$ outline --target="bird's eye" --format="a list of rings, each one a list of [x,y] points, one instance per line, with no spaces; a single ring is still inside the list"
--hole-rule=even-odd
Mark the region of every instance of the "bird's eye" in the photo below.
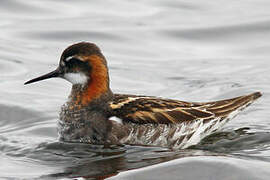
[[[80,60],[78,59],[77,58],[73,56],[70,56],[66,58],[62,61],[64,61],[66,63],[76,60]]]
[[[81,60],[75,57],[71,56],[69,57],[68,57],[63,60],[64,64],[62,65],[71,66],[75,64],[77,64],[81,62]]]
[[[71,57],[68,57],[63,60],[64,64],[64,66],[70,69],[71,68],[77,67],[82,68],[84,68],[88,66],[86,62],[83,61],[77,57],[69,56]]]

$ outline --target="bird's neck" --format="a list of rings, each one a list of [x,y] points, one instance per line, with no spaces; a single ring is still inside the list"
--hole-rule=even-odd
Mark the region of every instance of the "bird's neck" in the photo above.
[[[97,105],[101,105],[108,102],[108,101],[112,99],[113,95],[111,90],[110,89],[109,75],[106,60],[105,62],[105,57],[96,55],[91,56],[83,58],[85,59],[91,63],[91,72],[90,70],[88,77],[89,75],[88,81],[84,84],[77,84],[73,85],[71,95],[71,101],[76,105],[82,106]]]
[[[100,106],[101,107],[105,105],[108,101],[112,99],[113,95],[111,90],[109,86],[109,80],[108,75],[104,75],[104,74],[98,76],[98,74],[94,74],[96,75],[91,76],[87,84],[81,85],[83,84],[76,84],[72,86],[72,90],[70,96],[70,102],[74,105],[78,107]]]

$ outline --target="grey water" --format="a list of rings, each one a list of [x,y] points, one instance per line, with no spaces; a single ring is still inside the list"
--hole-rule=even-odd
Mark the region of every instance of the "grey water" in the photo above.
[[[124,1],[120,0],[96,1],[30,0],[26,1],[12,0],[0,0],[0,179],[74,179],[78,178],[91,179],[199,179],[203,180],[214,179],[225,180],[270,179],[270,173],[270,63],[270,1],[264,0],[251,1],[247,0],[231,1],[220,0],[212,1],[175,1],[171,0],[165,1]],[[213,101],[259,91],[264,92],[262,97],[226,125],[221,132],[211,135],[197,145],[184,150],[172,150],[158,147],[126,146],[105,148],[101,146],[58,142],[56,127],[60,107],[66,100],[72,85],[60,79],[53,79],[27,86],[22,85],[26,80],[51,71],[57,66],[61,52],[69,45],[81,41],[95,42],[103,51],[109,65],[112,91],[119,93],[142,94],[189,101]]]

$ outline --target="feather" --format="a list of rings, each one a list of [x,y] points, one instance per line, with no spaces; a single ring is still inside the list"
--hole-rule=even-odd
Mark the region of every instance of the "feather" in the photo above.
[[[122,122],[130,123],[145,124],[149,123],[158,124],[177,124],[183,122],[190,122],[198,120],[202,120],[205,122],[217,118],[223,118],[242,107],[243,107],[249,104],[262,95],[259,93],[254,93],[249,95],[214,102],[200,103],[192,103],[181,101],[166,99],[156,98],[158,97],[145,96],[125,95],[115,94],[112,102],[110,102],[110,107],[112,112],[112,116],[116,116],[124,121]]]

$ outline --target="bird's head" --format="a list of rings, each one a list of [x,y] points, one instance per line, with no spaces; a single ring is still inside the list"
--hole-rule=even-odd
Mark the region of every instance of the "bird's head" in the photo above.
[[[106,60],[101,51],[95,44],[86,42],[79,42],[81,43],[74,44],[65,49],[62,54],[60,60],[59,65],[56,70],[41,76],[28,81],[23,84],[28,84],[47,79],[57,77],[63,78],[73,84],[74,87],[80,87],[85,92],[84,96],[88,97],[88,102],[90,99],[97,98],[108,91],[110,91],[109,86],[109,78],[107,64]]]

